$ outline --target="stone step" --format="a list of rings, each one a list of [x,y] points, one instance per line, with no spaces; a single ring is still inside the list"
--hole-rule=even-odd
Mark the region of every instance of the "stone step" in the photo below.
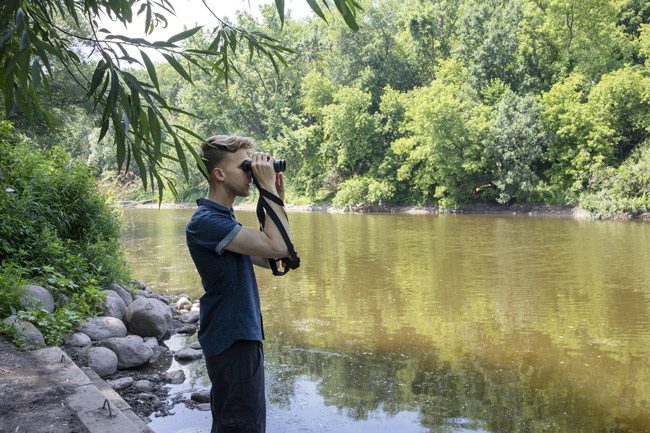
[[[75,388],[67,397],[65,402],[76,414],[81,421],[91,433],[107,433],[111,432],[130,433],[154,433],[133,411],[128,404],[97,375],[88,368],[85,372],[80,368],[58,347],[51,347],[30,352],[42,369],[55,384]]]

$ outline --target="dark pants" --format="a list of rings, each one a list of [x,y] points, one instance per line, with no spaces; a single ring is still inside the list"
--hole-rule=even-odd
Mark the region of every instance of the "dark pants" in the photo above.
[[[266,411],[264,377],[264,357],[261,342],[240,340],[218,355],[206,358],[207,371],[212,384],[211,393],[212,426],[211,433],[265,433],[266,421]]]

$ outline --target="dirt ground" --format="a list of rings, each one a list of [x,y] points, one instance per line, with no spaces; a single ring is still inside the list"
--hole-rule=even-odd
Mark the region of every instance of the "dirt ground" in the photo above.
[[[66,397],[72,392],[73,387],[54,386],[47,376],[35,368],[29,352],[19,352],[4,336],[0,336],[0,433],[89,433],[86,428],[65,402]]]

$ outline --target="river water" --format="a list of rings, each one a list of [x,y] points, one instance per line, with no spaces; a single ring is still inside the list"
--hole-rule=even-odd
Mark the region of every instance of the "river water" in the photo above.
[[[650,432],[650,223],[581,221],[556,217],[289,213],[294,243],[302,261],[301,268],[283,277],[273,277],[268,270],[257,269],[266,334],[268,433],[548,432]],[[185,246],[184,227],[193,210],[188,209],[126,210],[123,242],[133,274],[161,293],[186,293],[196,299],[202,295],[200,282]],[[177,404],[172,417],[153,418],[150,426],[158,433],[209,431],[209,412],[196,412]],[[183,392],[209,386],[202,361],[182,367],[191,378],[171,392]],[[256,226],[255,213],[242,211],[236,213],[242,224]],[[179,346],[188,343],[177,338],[168,343]]]

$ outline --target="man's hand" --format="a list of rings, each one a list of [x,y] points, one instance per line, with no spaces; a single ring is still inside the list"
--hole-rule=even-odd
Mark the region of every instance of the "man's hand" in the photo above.
[[[276,177],[275,184],[278,195],[279,198],[284,202],[285,195],[284,182],[284,178],[283,173],[276,173]]]
[[[253,175],[261,187],[266,190],[277,195],[276,184],[277,183],[275,171],[273,165],[273,159],[270,154],[262,152],[255,152],[252,156],[252,162],[251,166]]]

